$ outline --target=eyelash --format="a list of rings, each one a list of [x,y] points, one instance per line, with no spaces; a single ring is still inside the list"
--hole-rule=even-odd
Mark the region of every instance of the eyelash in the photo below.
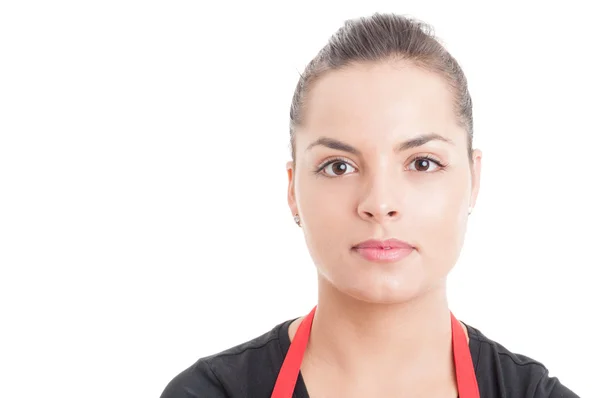
[[[314,172],[315,174],[319,174],[328,166],[334,163],[339,162],[347,163],[348,164],[355,168],[357,168],[352,165],[352,163],[347,160],[347,159],[339,157],[335,157],[337,158],[332,158],[322,163],[316,168]]]
[[[432,162],[436,164],[439,168],[439,170],[435,171],[434,172],[436,172],[443,171],[447,168],[448,164],[441,161],[429,155],[420,155],[415,157],[411,160],[409,164],[411,164],[416,161],[421,160],[427,160]],[[433,172],[429,172],[429,173],[433,173]]]
[[[420,155],[415,157],[408,163],[411,164],[416,161],[421,160],[427,160],[432,162],[436,164],[440,168],[433,172],[421,172],[424,173],[433,173],[443,171],[447,168],[448,164],[440,161],[436,159],[429,155]],[[351,162],[344,158],[336,157],[337,158],[332,158],[322,163],[315,169],[314,174],[320,174],[325,168],[333,163],[340,162],[344,162],[357,169],[357,167],[353,166]]]

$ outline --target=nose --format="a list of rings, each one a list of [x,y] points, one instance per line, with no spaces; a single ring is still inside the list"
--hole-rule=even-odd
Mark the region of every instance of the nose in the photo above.
[[[360,217],[364,220],[373,222],[382,223],[395,220],[399,218],[401,214],[400,209],[401,194],[398,188],[398,181],[391,181],[382,176],[372,178],[370,182],[366,184],[363,196],[359,203],[357,210]]]

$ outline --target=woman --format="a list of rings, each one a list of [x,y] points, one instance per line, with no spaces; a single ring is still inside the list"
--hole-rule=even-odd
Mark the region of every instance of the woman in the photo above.
[[[284,398],[331,397],[577,397],[540,363],[511,352],[474,328],[457,321],[449,310],[446,295],[446,277],[458,259],[466,232],[468,215],[476,203],[480,184],[481,152],[472,148],[473,125],[472,104],[465,77],[459,65],[435,39],[426,25],[394,14],[376,14],[370,17],[347,21],[305,69],[294,94],[290,114],[292,161],[287,165],[289,185],[288,200],[292,216],[304,232],[307,245],[318,271],[318,305],[307,316],[282,323],[258,338],[199,361],[172,380],[162,394],[162,398],[273,397]]]

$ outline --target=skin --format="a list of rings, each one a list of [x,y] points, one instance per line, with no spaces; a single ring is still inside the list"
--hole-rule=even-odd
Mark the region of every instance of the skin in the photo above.
[[[466,131],[459,124],[453,105],[453,95],[443,77],[405,62],[395,61],[353,65],[341,70],[327,72],[313,83],[305,103],[303,124],[296,131],[296,161],[288,163],[288,202],[292,215],[299,214],[308,249],[318,271],[319,291],[318,306],[301,372],[311,396],[366,396],[457,397],[451,349],[450,314],[446,298],[446,278],[458,259],[465,237],[469,207],[475,206],[480,184],[481,151],[475,149],[469,158]],[[393,264],[375,263],[362,258],[352,247],[365,240],[394,238],[411,244],[415,249],[405,258]],[[289,333],[292,339],[301,319],[291,325]],[[332,141],[355,149],[332,148]],[[322,165],[333,159],[337,161],[321,170]],[[401,147],[412,140],[413,147]],[[431,160],[422,162],[424,155]]]

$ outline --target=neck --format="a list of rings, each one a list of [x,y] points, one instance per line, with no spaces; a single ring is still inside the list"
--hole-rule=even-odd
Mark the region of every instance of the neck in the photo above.
[[[445,283],[407,302],[391,304],[373,304],[358,300],[340,292],[325,280],[320,280],[318,306],[313,323],[309,345],[307,352],[311,362],[334,367],[348,376],[365,376],[370,374],[377,378],[386,373],[407,380],[413,380],[430,377],[434,374],[439,374],[441,378],[452,377],[453,368],[451,322],[446,295]]]

